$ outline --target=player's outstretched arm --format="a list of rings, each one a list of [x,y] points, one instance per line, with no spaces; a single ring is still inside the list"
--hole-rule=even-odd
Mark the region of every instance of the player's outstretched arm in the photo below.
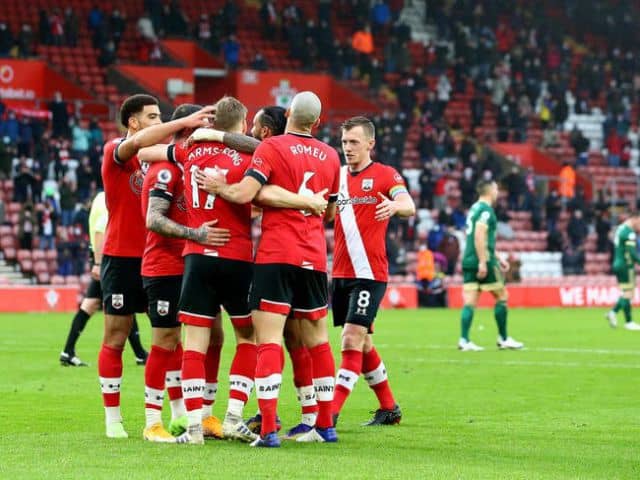
[[[260,141],[252,137],[239,133],[225,132],[210,128],[198,128],[186,141],[187,147],[198,142],[208,142],[206,141],[223,143],[234,150],[247,153],[253,153],[260,143]]]
[[[138,158],[140,162],[147,163],[152,163],[162,161],[168,161],[169,159],[167,153],[168,144],[158,144],[151,146],[142,148],[138,153]]]
[[[167,217],[167,213],[172,202],[163,198],[151,196],[149,199],[149,203],[146,220],[147,229],[168,237],[174,237],[188,239],[203,244],[215,246],[223,246],[230,240],[230,231],[226,229],[214,227],[218,220],[203,223],[201,227],[197,228],[191,228],[178,223]]]
[[[119,144],[116,151],[117,158],[120,163],[125,162],[129,160],[138,153],[140,149],[154,145],[162,141],[166,138],[183,129],[188,128],[196,128],[208,125],[212,116],[213,106],[208,106],[188,116],[168,122],[155,125],[145,128],[136,133]]]
[[[309,211],[311,214],[319,216],[323,215],[327,207],[328,202],[325,198],[328,188],[314,194],[313,196],[306,196],[294,193],[275,185],[264,185],[255,197],[255,201],[260,205],[264,205],[277,208],[288,208]]]
[[[395,215],[396,215],[402,218],[407,218],[415,215],[415,205],[411,196],[407,193],[398,193],[392,200],[387,197],[383,193],[379,192],[379,195],[382,200],[376,207],[376,214],[375,216],[376,220],[381,221],[388,219]]]

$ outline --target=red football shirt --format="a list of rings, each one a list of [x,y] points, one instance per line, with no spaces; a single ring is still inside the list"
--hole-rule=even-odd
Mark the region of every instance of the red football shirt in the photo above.
[[[182,164],[184,168],[184,189],[187,208],[188,226],[198,228],[205,222],[218,219],[216,226],[229,229],[231,237],[228,243],[221,247],[212,247],[188,240],[185,245],[184,254],[199,254],[243,261],[252,261],[251,220],[251,204],[235,204],[199,189],[192,172],[198,169],[206,171],[218,167],[225,175],[227,183],[232,184],[241,180],[251,161],[250,155],[241,153],[218,142],[197,143],[186,150],[181,144],[168,146],[168,158],[172,161]]]
[[[182,171],[176,164],[168,162],[152,163],[145,175],[142,196],[142,217],[146,219],[150,197],[159,197],[167,200],[171,203],[166,215],[170,219],[182,225],[187,225],[187,216]],[[184,270],[184,263],[182,255],[186,240],[180,238],[170,237],[148,230],[145,249],[142,262],[142,275],[152,277],[182,275]]]
[[[337,278],[352,278],[367,279],[386,282],[388,278],[388,260],[386,252],[386,231],[390,220],[380,221],[375,220],[376,206],[382,202],[379,192],[391,199],[401,193],[408,193],[404,180],[394,168],[374,162],[355,174],[349,171],[347,166],[341,167],[339,196],[337,203],[337,212],[334,230],[335,241],[334,259],[332,277]]]
[[[290,191],[309,195],[327,188],[331,200],[335,200],[338,192],[340,163],[337,152],[331,147],[309,135],[287,134],[268,138],[260,144],[254,153],[251,167],[246,173],[262,183],[277,185]],[[299,210],[264,207],[262,219],[262,235],[259,242],[255,262],[260,264],[283,263],[324,272],[327,272],[327,254],[323,218],[306,214]]]
[[[146,232],[146,225],[139,207],[144,176],[140,163],[136,155],[128,161],[122,163],[118,160],[116,147],[124,140],[120,138],[107,142],[104,147],[101,171],[105,194],[106,205],[109,215],[105,236],[103,254],[112,256],[127,257],[142,257],[145,248]]]

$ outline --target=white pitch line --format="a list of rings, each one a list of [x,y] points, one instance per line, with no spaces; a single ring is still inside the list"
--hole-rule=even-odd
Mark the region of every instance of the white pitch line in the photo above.
[[[411,362],[442,364],[455,364],[476,365],[474,366],[489,364],[503,366],[528,366],[551,367],[573,368],[614,369],[640,369],[640,365],[623,363],[599,363],[577,362],[532,361],[509,360],[505,361],[486,361],[479,358],[475,360],[470,359],[445,359],[411,358]],[[482,356],[480,352],[465,352],[463,355],[470,357]]]
[[[591,354],[606,355],[621,355],[640,356],[640,349],[636,350],[599,349],[577,348],[551,347],[526,347],[522,350],[537,352],[566,353]],[[456,350],[457,348],[456,344],[446,345],[422,345],[415,343],[417,344],[376,344],[377,347],[382,348],[393,348],[422,350],[426,349],[437,350]],[[495,344],[490,345],[494,346]]]

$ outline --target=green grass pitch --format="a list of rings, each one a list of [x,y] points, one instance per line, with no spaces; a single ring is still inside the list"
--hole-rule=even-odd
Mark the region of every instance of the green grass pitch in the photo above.
[[[338,444],[284,444],[280,450],[254,450],[243,444],[220,441],[209,441],[204,447],[145,443],[142,439],[143,413],[143,368],[136,366],[130,349],[124,353],[123,413],[129,440],[109,440],[104,437],[103,414],[96,370],[97,352],[102,332],[102,314],[91,319],[78,345],[78,354],[92,365],[88,368],[62,368],[57,361],[72,315],[1,314],[2,328],[0,339],[0,479],[93,479],[268,478],[501,479],[587,479],[640,478],[639,421],[640,333],[609,329],[601,309],[513,309],[510,313],[510,334],[526,343],[525,351],[506,352],[495,349],[496,330],[490,310],[477,310],[472,332],[473,341],[488,348],[483,352],[457,352],[459,310],[384,311],[378,319],[375,338],[405,417],[399,426],[372,429],[359,426],[376,406],[375,397],[361,378],[340,417]],[[285,429],[299,420],[288,358],[279,409]],[[227,322],[227,343],[223,351],[218,399],[214,411],[221,417],[226,406],[228,364],[235,345]],[[140,322],[144,344],[150,340],[148,323],[144,317]],[[338,354],[338,331],[332,329],[332,345]],[[257,404],[252,400],[244,413],[253,414]]]

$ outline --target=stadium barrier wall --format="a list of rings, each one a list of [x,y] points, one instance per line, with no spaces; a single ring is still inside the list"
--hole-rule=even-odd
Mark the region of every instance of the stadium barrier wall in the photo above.
[[[80,292],[78,286],[45,286],[6,286],[0,287],[0,312],[6,313],[27,312],[49,313],[50,312],[71,312],[77,310],[79,303],[79,296]]]
[[[0,313],[36,312],[40,313],[59,312],[71,312],[76,311],[82,298],[82,292],[78,286],[39,285],[41,286],[6,286],[0,287]],[[412,284],[391,284],[388,288],[385,296],[381,304],[382,308],[417,308],[418,303],[416,286]]]
[[[610,307],[614,305],[620,294],[619,288],[615,285],[605,286],[535,286],[507,285],[509,296],[508,304],[512,307]],[[463,306],[461,285],[453,285],[448,287],[448,300],[450,308],[459,308]],[[494,300],[490,293],[485,292],[480,296],[479,307],[489,307],[494,305]],[[636,288],[633,301],[635,305],[640,304],[640,290]]]
[[[11,108],[18,107],[30,109],[39,107],[40,99],[51,99],[58,90],[66,101],[76,100],[91,101],[93,97],[86,91],[72,82],[56,71],[50,68],[45,62],[38,60],[26,60],[0,59],[0,99]],[[83,113],[92,114],[99,114],[109,110],[103,105],[93,105],[82,108]]]

